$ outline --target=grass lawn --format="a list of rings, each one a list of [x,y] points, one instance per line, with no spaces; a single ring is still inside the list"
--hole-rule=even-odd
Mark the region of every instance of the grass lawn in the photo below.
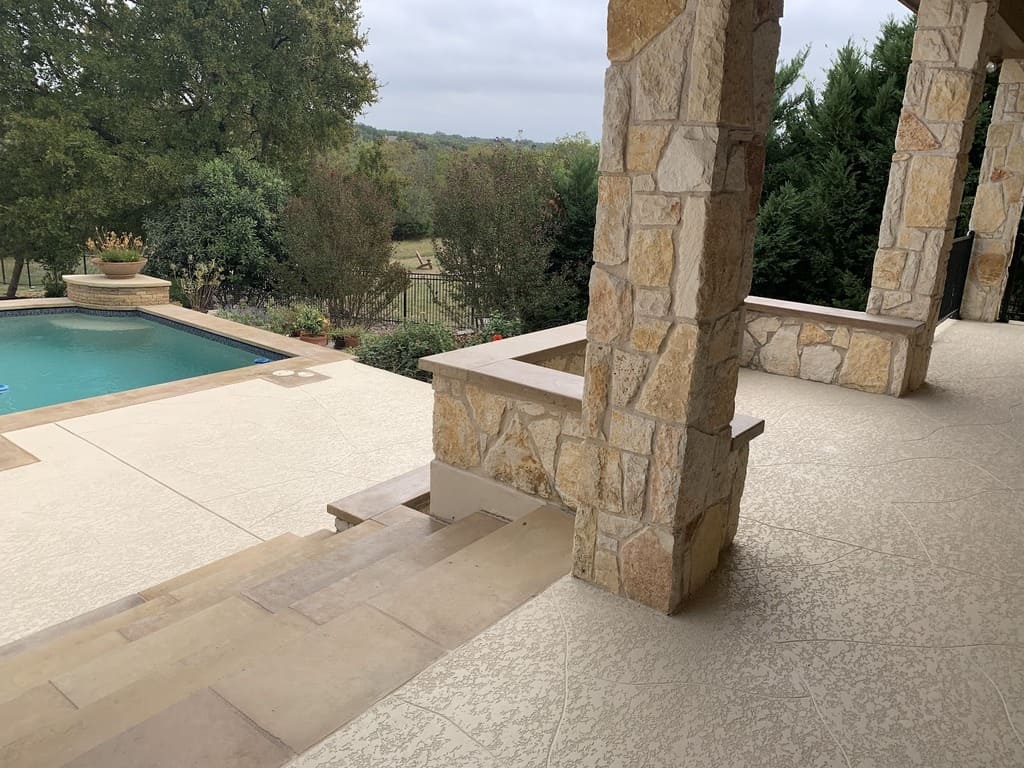
[[[432,240],[428,239],[397,241],[394,244],[395,250],[394,261],[401,263],[408,271],[428,274],[441,272],[437,262]],[[430,259],[433,265],[431,269],[425,269],[419,268],[419,263],[416,255],[417,251],[425,260]]]

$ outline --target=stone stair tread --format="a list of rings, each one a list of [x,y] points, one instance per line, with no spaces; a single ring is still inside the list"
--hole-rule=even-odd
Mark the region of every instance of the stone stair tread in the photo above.
[[[337,533],[337,530],[327,529],[321,529],[302,537],[307,540],[324,540],[329,538]]]
[[[406,682],[443,654],[442,648],[395,620],[366,605],[360,605],[340,617],[254,661],[213,685],[215,691],[260,727],[298,753],[309,748],[362,712],[385,695]]]
[[[263,561],[280,551],[286,551],[301,538],[289,532],[259,543],[224,558],[208,563],[139,592],[143,598],[148,600],[158,596],[171,593],[188,584],[224,570],[243,568],[250,563]]]
[[[235,639],[261,618],[262,609],[237,596],[217,603],[136,641],[116,648],[74,669],[52,678],[54,685],[78,707],[86,706],[137,680],[142,679],[186,656],[199,659]]]
[[[284,610],[292,604],[334,582],[339,580],[372,563],[407,547],[441,529],[445,525],[421,514],[419,519],[410,519],[384,528],[365,538],[358,547],[336,548],[309,562],[253,587],[243,590],[245,596],[272,612]]]
[[[124,625],[120,631],[127,640],[133,642],[236,593],[286,572],[327,552],[356,543],[384,527],[376,523],[369,522],[323,539],[298,539],[286,552],[251,569],[220,570],[205,578],[183,585],[171,595],[179,600],[177,604],[158,614],[148,616]]]
[[[327,511],[344,523],[356,524],[374,517],[398,505],[422,509],[430,498],[430,465],[427,464],[343,498],[328,505]]]
[[[206,687],[212,682],[243,668],[250,661],[296,639],[309,630],[254,607],[251,622],[237,624],[234,631],[226,634],[220,643],[206,646],[202,653],[191,653],[163,666],[146,677],[136,680],[77,710],[64,713],[50,719],[41,727],[0,749],[0,764],[6,768],[47,768],[62,766]],[[214,628],[196,626],[197,632]]]
[[[293,603],[291,607],[318,624],[323,624],[337,617],[358,604],[416,574],[426,568],[502,527],[505,522],[484,513],[477,513],[445,528],[410,546],[363,568]]]
[[[117,647],[126,644],[127,640],[117,630],[123,621],[130,621],[133,616],[145,616],[161,612],[174,603],[174,598],[163,596],[122,613],[82,628],[72,633],[8,659],[0,660],[0,702],[7,701],[65,671],[72,669]]]
[[[146,599],[139,594],[132,594],[95,609],[37,631],[0,647],[0,660],[20,654],[56,640],[78,630],[98,623],[113,616],[120,614],[146,602]]]
[[[278,768],[293,755],[284,746],[269,738],[231,706],[213,692],[206,688],[108,740],[68,763],[65,768],[178,768],[185,766],[217,768]]]
[[[366,602],[449,650],[456,648],[543,590],[571,570],[573,523],[572,517],[558,507],[546,506],[533,511],[422,571],[418,577],[370,599]]]
[[[76,707],[51,684],[47,682],[25,691],[16,697],[0,705],[0,748],[34,731],[43,723],[64,713],[74,711]]]

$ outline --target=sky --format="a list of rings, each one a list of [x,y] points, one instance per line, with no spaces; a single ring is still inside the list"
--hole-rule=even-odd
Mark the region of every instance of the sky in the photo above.
[[[581,131],[599,140],[602,114],[606,3],[602,0],[362,0],[363,26],[370,40],[365,53],[381,84],[379,101],[364,114],[360,121],[382,129],[449,133],[487,137],[518,137],[544,142]],[[818,83],[836,50],[851,39],[865,46],[873,42],[883,22],[892,15],[902,18],[909,13],[895,0],[787,0],[780,57],[790,58],[809,43],[812,47],[805,74]]]

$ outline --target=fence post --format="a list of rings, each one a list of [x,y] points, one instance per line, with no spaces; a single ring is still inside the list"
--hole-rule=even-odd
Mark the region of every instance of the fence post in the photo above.
[[[33,288],[32,278],[31,271],[31,261],[26,258],[25,266],[27,273],[28,282],[28,286],[30,289]]]

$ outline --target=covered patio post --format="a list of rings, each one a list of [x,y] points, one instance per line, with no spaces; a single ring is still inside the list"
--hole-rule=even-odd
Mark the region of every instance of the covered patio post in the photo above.
[[[751,283],[754,228],[764,169],[764,135],[770,119],[782,0],[610,0],[608,20],[608,55],[598,217],[591,282],[583,415],[585,442],[574,552],[574,575],[663,611],[673,612],[706,581],[735,532],[747,450],[733,450],[730,431],[738,376],[743,304]]]
[[[926,325],[911,346],[906,361],[898,361],[907,391],[914,391],[924,382],[943,293],[949,254],[951,249],[983,87],[993,22],[1000,0],[920,0],[912,60],[897,137],[867,312],[921,321]]]
[[[988,133],[979,186],[972,211],[971,226],[976,235],[961,311],[962,319],[989,322],[996,322],[1007,283],[1008,271],[1012,259],[1024,202],[1024,60],[1015,59],[1002,62],[1000,81],[993,109],[992,123]]]

